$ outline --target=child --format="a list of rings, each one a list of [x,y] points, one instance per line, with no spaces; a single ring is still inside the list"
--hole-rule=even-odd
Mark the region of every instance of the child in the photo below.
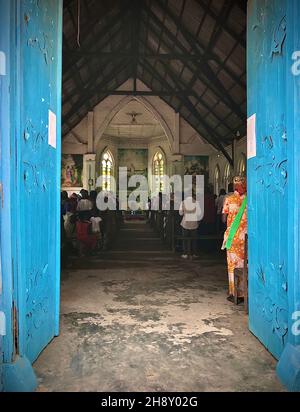
[[[97,243],[97,235],[92,233],[92,225],[86,214],[82,213],[80,213],[79,218],[76,224],[76,230],[77,240],[79,243],[79,250],[80,256],[86,255],[85,254],[89,251],[94,251],[96,247]]]

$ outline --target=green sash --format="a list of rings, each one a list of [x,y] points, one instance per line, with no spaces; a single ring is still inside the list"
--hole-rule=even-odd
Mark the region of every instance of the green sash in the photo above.
[[[243,215],[246,208],[247,202],[247,197],[246,195],[241,206],[231,226],[228,237],[226,243],[226,248],[228,251],[231,247],[233,242],[233,240],[240,225],[241,220]]]

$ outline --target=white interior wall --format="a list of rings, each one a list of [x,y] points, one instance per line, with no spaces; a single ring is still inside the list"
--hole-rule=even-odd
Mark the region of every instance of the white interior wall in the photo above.
[[[208,154],[212,152],[211,146],[204,141],[201,137],[184,119],[180,118],[177,123],[177,116],[174,110],[157,96],[148,96],[146,97],[137,97],[136,100],[146,105],[149,110],[152,111],[154,116],[158,117],[167,134],[172,154],[195,154],[195,148],[203,154]],[[119,110],[134,97],[113,95],[107,97],[94,108],[93,113],[93,125],[94,151],[98,151],[98,140],[102,138],[106,128],[112,119],[114,115]],[[63,153],[76,154],[88,153],[87,143],[88,145],[88,114],[73,130],[64,137],[62,147]],[[131,88],[131,81],[129,80],[118,89],[125,90]],[[138,81],[137,85],[139,91],[149,90],[142,82]]]
[[[109,148],[114,158],[116,171],[118,167],[118,148],[148,148],[149,157],[148,164],[149,175],[152,171],[152,158],[160,146],[166,156],[167,172],[170,175],[176,172],[185,155],[203,155],[209,155],[210,183],[214,184],[214,174],[216,166],[218,165],[223,179],[225,169],[227,161],[223,154],[216,151],[211,145],[207,144],[201,136],[181,117],[168,105],[158,97],[154,96],[140,97],[136,98],[143,105],[159,120],[166,133],[166,136],[145,141],[135,139],[135,140],[126,141],[125,139],[119,140],[105,136],[105,130],[115,115],[121,109],[131,100],[135,98],[128,96],[117,96],[113,95],[108,97],[97,105],[91,114],[89,114],[63,139],[62,150],[63,154],[81,154],[96,153],[95,159],[96,177],[100,172],[100,160],[101,154],[105,148]],[[236,143],[236,166],[242,153],[246,154],[246,138],[245,138]],[[132,90],[132,81],[129,80],[118,89],[123,90]],[[149,90],[142,82],[137,81],[138,90]],[[91,131],[90,134],[90,142],[88,142],[89,130],[89,126]],[[87,187],[86,177],[84,179],[84,187]],[[231,147],[226,148],[231,156]]]
[[[229,162],[221,152],[217,152],[210,156],[209,165],[210,172],[209,175],[209,180],[212,185],[214,185],[214,179],[216,167],[218,166],[220,170],[221,181],[220,182],[220,188],[225,188],[225,172],[226,166]],[[238,166],[242,156],[247,156],[247,141],[246,137],[245,137],[237,141],[235,151],[235,158],[234,167],[231,167],[231,174],[233,178],[238,172]],[[225,148],[231,157],[232,155],[232,146]]]

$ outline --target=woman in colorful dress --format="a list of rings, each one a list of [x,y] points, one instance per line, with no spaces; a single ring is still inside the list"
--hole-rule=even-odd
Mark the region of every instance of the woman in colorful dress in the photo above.
[[[234,270],[237,268],[244,268],[245,250],[245,237],[247,233],[247,218],[246,195],[247,189],[245,177],[234,177],[234,193],[226,198],[225,199],[223,210],[223,215],[227,217],[227,229],[224,235],[224,240],[222,249],[227,249],[227,260],[229,284],[229,293],[228,300],[233,302],[235,289],[234,282]],[[243,299],[243,294],[240,287],[238,297]]]

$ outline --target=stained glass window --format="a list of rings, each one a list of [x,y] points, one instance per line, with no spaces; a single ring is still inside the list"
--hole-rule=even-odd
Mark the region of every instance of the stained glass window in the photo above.
[[[238,167],[238,175],[241,176],[246,176],[246,168],[247,164],[246,157],[242,152],[239,162]]]
[[[110,191],[112,189],[112,185],[111,178],[113,175],[113,159],[112,155],[109,151],[105,151],[102,156],[102,167],[103,185],[103,189],[106,190]]]
[[[214,186],[215,194],[218,195],[219,195],[220,189],[220,169],[218,165],[217,165],[215,169],[214,180]]]
[[[227,163],[225,167],[224,174],[224,184],[226,192],[228,192],[228,187],[232,179],[231,172],[231,168],[229,163]]]
[[[163,191],[164,187],[163,188],[164,185],[163,176],[165,176],[165,166],[164,155],[159,151],[154,155],[153,162],[153,173],[155,177],[155,189],[160,192]]]

